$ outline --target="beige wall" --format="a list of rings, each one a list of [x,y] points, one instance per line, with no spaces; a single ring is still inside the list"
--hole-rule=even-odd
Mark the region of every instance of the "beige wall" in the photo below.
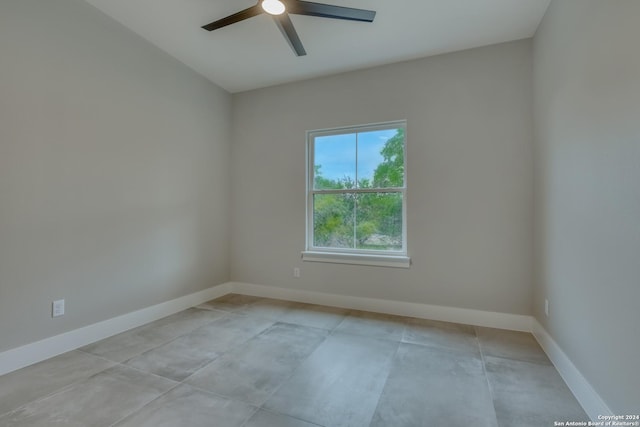
[[[232,280],[315,291],[530,315],[531,304],[532,244],[532,136],[530,39],[242,93],[233,96],[232,199]],[[407,118],[408,198],[408,245],[413,264],[410,270],[303,262],[299,259],[305,243],[305,130],[378,122]],[[292,268],[301,266],[301,278],[293,279]]]
[[[616,414],[637,413],[640,409],[640,334],[640,149],[640,54],[638,48],[640,37],[640,2],[636,0],[555,0],[551,5],[534,39],[534,86],[536,190],[535,195],[536,276],[534,314],[605,401]],[[550,300],[550,316],[544,317],[544,298]]]
[[[228,176],[230,95],[205,80],[80,0],[1,0],[0,13],[0,351],[181,296],[228,280]],[[66,298],[67,316],[53,320],[50,315],[52,299]]]
[[[2,0],[0,12],[0,352],[30,342],[232,280],[290,288],[513,313],[535,315],[616,414],[638,412],[640,373],[638,369],[640,302],[640,185],[640,56],[638,52],[640,1],[554,0],[532,42],[519,41],[238,94],[232,97],[80,0]],[[305,214],[305,130],[394,120],[408,119],[408,209],[409,251],[414,263],[409,270],[302,262]],[[68,314],[56,320],[50,318],[50,302],[65,297]],[[544,299],[550,299],[550,317],[544,316]],[[302,278],[293,278],[292,267],[301,267]]]

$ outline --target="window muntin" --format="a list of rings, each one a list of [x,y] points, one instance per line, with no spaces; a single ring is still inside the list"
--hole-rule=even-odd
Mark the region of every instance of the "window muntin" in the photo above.
[[[406,121],[308,132],[308,140],[307,251],[333,253],[406,256],[406,178],[405,174],[406,156]]]

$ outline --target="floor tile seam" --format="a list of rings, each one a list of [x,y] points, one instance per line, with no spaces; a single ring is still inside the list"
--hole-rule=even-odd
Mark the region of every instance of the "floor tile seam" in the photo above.
[[[485,356],[488,357],[517,361],[525,362],[543,366],[553,366],[555,367],[543,350],[543,353],[547,359],[547,361],[540,361],[528,360],[516,357],[512,357],[486,354]],[[479,346],[482,352],[483,346],[483,341],[480,337],[479,330],[476,330],[477,337]],[[533,338],[533,335],[529,332],[521,332],[523,333],[530,334]],[[476,326],[475,329],[481,328],[485,328],[483,327]]]
[[[260,411],[260,408],[255,406],[256,405],[250,405],[253,410],[244,420],[244,421],[239,425],[244,426],[250,421],[252,417]]]
[[[232,350],[234,350],[240,347],[243,343],[238,346],[239,347],[234,347],[226,351],[220,353],[214,358],[208,361],[202,365],[200,366],[189,375],[185,378],[178,382],[187,384],[187,381],[200,372],[216,361],[220,358],[228,353]]]
[[[406,338],[407,338],[409,322],[407,322],[407,324],[403,330],[401,339],[400,340],[401,342],[405,342]]]
[[[174,379],[170,378],[151,372],[146,371],[137,367],[132,366],[128,365],[123,362],[116,365],[110,368],[112,368],[116,366],[122,367],[126,369],[130,369],[138,372],[144,375],[149,375],[159,379],[172,382],[176,384],[180,384],[181,382]]]
[[[187,335],[201,328],[226,317],[230,314],[229,313],[217,310],[205,310],[208,311],[219,311],[222,315],[219,317],[210,320],[202,324],[186,331],[174,337],[170,338],[163,342],[160,346],[172,341],[185,335]],[[186,312],[188,310],[196,309],[195,306],[180,311],[168,316],[163,317],[154,321],[149,322],[134,328],[121,332],[126,333],[134,330],[140,328],[144,328],[149,327],[149,329],[153,329],[151,327],[154,323],[175,315]],[[167,323],[167,324],[159,326],[160,327],[171,325],[171,323]],[[112,338],[108,337],[104,339]],[[121,334],[116,334],[116,336]]]
[[[137,355],[138,356],[152,350],[167,344],[176,340],[183,337],[193,333],[196,331],[211,325],[213,323],[229,317],[229,313],[223,312],[222,311],[223,315],[217,318],[209,320],[201,325],[187,331],[172,338],[168,339],[164,342],[153,349],[147,350]],[[150,323],[146,325],[150,325]]]
[[[402,334],[403,336],[409,325],[411,319],[419,319],[405,316],[400,316],[386,313],[382,312],[365,312],[367,313],[371,313],[375,315],[397,317],[400,319],[392,320],[378,319],[372,318],[371,320],[387,325],[396,325],[394,326],[402,325]],[[366,316],[361,317],[359,316],[355,316],[352,318],[357,319],[368,320]],[[347,316],[345,319],[349,318]]]
[[[487,354],[485,357],[498,359],[518,362],[525,363],[538,366],[542,366],[551,367],[555,369],[557,372],[557,370],[553,364],[554,363],[540,361],[528,360],[520,358],[511,357],[495,355],[491,355]]]
[[[232,313],[225,313],[225,315],[210,321],[187,332],[173,338],[169,339],[154,347],[143,351],[132,356],[126,359],[121,361],[117,361],[116,363],[125,364],[131,360],[137,357],[141,356],[157,349],[163,346],[171,343],[177,340],[195,332],[200,329],[204,328],[219,320],[227,318]],[[216,358],[225,353],[226,351],[219,354]],[[112,360],[107,358],[106,358],[108,360]]]
[[[292,321],[283,320],[283,317],[288,313],[285,313],[277,317],[278,318],[272,317],[262,316],[254,314],[249,311],[241,313],[244,315],[265,320],[268,320],[276,322],[285,323],[319,329],[326,330],[331,332],[337,328],[344,320],[344,318],[340,320],[337,324],[330,328],[325,328],[316,326],[312,326],[307,324],[299,323]],[[346,319],[346,314],[345,317]]]
[[[211,321],[197,327],[174,337],[172,337],[162,341],[158,344],[133,355],[123,360],[116,360],[110,359],[104,355],[96,354],[86,350],[77,349],[85,353],[111,361],[119,364],[123,364],[136,357],[140,356],[149,352],[157,349],[178,339],[190,334],[199,329],[209,325],[214,322],[227,317],[228,313],[225,313],[225,315],[215,319],[211,320]],[[124,333],[131,331],[136,328],[128,330],[115,335],[97,341],[87,345],[92,345]],[[150,325],[154,322],[151,322],[139,327],[144,327]]]
[[[286,302],[296,304],[296,303],[305,304],[332,309],[341,309],[346,311],[344,317],[333,329],[337,328],[342,323],[353,313],[369,313],[392,316],[404,319],[402,323],[406,324],[403,333],[406,331],[406,327],[413,321],[419,321],[428,320],[436,322],[449,323],[468,327],[472,329],[475,337],[479,339],[479,336],[477,330],[477,325],[463,323],[444,321],[434,319],[409,316],[403,316],[389,313],[346,308],[315,303],[308,303],[283,299],[265,297],[258,301],[242,305],[243,309],[247,308],[264,300],[267,299]],[[240,314],[236,311],[229,311],[233,314]],[[501,328],[487,328],[490,329],[505,330]],[[266,319],[270,321],[274,319]],[[244,314],[250,314],[248,312]],[[532,336],[534,335],[529,332]]]
[[[201,392],[222,400],[236,402],[244,404],[250,407],[252,410],[242,424],[244,426],[261,408],[255,405],[255,404],[238,399],[234,399],[205,389],[200,388],[184,382],[179,382],[163,393],[145,404],[131,413],[123,417],[108,427],[116,427],[118,423],[120,423],[132,417],[149,405],[181,386],[185,386],[195,390],[196,391]]]
[[[277,323],[286,323],[284,322],[274,322],[273,324],[264,330],[248,339],[236,347],[220,354],[214,359],[202,366],[180,382],[187,385],[228,399],[240,401],[262,409],[262,405],[281,387],[283,383],[287,381],[293,375],[300,365],[302,365],[317,349],[327,338],[329,334],[324,335],[317,345],[305,358],[301,360],[289,375],[284,379],[282,381],[274,391],[268,394],[266,398],[258,405],[254,402],[245,401],[220,394],[194,385],[189,382],[188,381],[199,372],[204,369],[224,355],[225,355],[233,350],[237,350],[250,341],[261,335]],[[298,324],[293,326],[299,326]]]
[[[217,356],[201,366],[190,374],[189,375],[189,376],[180,381],[183,384],[187,384],[193,387],[193,385],[189,384],[187,381],[204,369],[205,369],[214,362],[229,352],[231,350],[221,353]],[[234,349],[238,348],[239,346],[238,347],[234,347]]]
[[[209,307],[202,307],[198,305],[194,305],[182,311],[184,311],[192,309],[194,310],[209,311],[218,312],[225,315],[229,313],[228,311],[222,310],[217,308]],[[216,320],[218,319],[213,319]]]
[[[402,342],[399,342],[393,355],[390,359],[385,379],[383,385],[381,389],[374,409],[372,413],[369,421],[368,426],[371,427],[374,421],[373,419],[377,411],[379,406],[390,376],[392,369],[394,361],[399,353]]]
[[[240,306],[234,313],[239,314],[248,315],[253,317],[257,317],[268,320],[282,321],[284,323],[298,324],[304,326],[310,326],[308,325],[292,322],[285,322],[281,320],[281,317],[298,309],[295,305],[300,304],[306,304],[317,307],[321,307],[331,309],[341,309],[340,307],[329,306],[320,304],[308,303],[283,299],[267,298],[263,298],[258,301]],[[285,302],[291,305],[278,319],[269,318],[264,316],[256,315],[252,314],[250,310],[246,310],[257,304],[268,299]],[[344,309],[343,318],[336,325],[331,328],[319,328],[324,329],[332,330],[336,328],[354,310]],[[299,309],[303,311],[305,309]]]
[[[104,356],[95,354],[81,349],[77,349],[72,351],[79,351],[90,356],[112,363],[112,365],[105,369],[103,371],[117,365],[123,364],[126,360],[124,361],[118,361],[111,359],[108,358]]]
[[[307,420],[298,416],[291,415],[281,412],[273,410],[274,409],[259,408],[258,412],[259,411],[264,411],[272,414],[279,415],[297,420],[319,427],[329,427],[309,420]],[[243,427],[250,421],[250,419],[242,426]]]
[[[248,311],[243,311],[241,312],[237,312],[233,314],[235,314],[250,317],[255,319],[266,320],[275,322],[279,322],[281,317],[285,314],[276,317],[276,316],[272,317],[253,313],[254,312]]]
[[[453,321],[443,320],[439,320],[435,318],[431,317],[425,317],[403,316],[408,319],[408,323],[412,325],[422,326],[425,322],[440,325],[442,329],[449,329],[458,331],[466,329],[467,331],[472,332],[474,336],[477,336],[476,331],[476,325],[467,323],[462,323]]]
[[[126,364],[132,360],[138,357],[145,355],[177,340],[187,335],[193,331],[190,332],[171,339],[165,341],[158,345],[131,356],[126,359],[118,361],[117,363],[125,366],[134,367],[131,365]]]
[[[167,342],[151,349],[145,351],[120,362],[118,364],[137,370],[141,372],[150,374],[154,375],[177,382],[181,382],[185,380],[179,380],[150,372],[138,367],[133,366],[128,363],[129,362],[136,358],[144,355],[152,351],[154,351],[167,344],[169,344],[176,340],[171,340]],[[200,366],[198,368],[194,373],[198,371],[221,356],[227,352],[218,353],[216,352],[217,355],[212,359]],[[187,377],[188,379],[193,373]]]
[[[193,375],[206,367],[212,363],[216,361],[221,357],[227,353],[228,352],[225,352],[221,353],[216,353],[216,355],[214,358],[207,360],[201,364],[192,372],[184,378],[180,380],[178,379],[167,377],[162,376],[164,375],[156,374],[156,375],[181,383],[183,383]]]
[[[139,412],[149,405],[167,394],[173,390],[181,385],[181,383],[176,383],[171,387],[154,398],[135,409],[131,412],[125,415],[107,427],[113,427],[122,422],[128,418],[132,417]],[[161,377],[165,379],[167,378]]]
[[[181,382],[179,385],[185,386],[193,389],[197,391],[205,393],[220,399],[241,403],[252,407],[256,409],[256,411],[262,409],[261,405],[257,405],[253,402],[249,402],[249,401],[221,394],[217,392],[213,391],[185,382]]]
[[[477,347],[477,351],[457,349],[451,347],[447,347],[443,345],[433,343],[427,344],[420,342],[412,341],[403,339],[400,343],[405,344],[415,345],[432,349],[457,353],[479,355],[480,353],[479,344]]]
[[[348,331],[340,331],[334,330],[327,336],[335,336],[339,334],[341,334],[353,336],[370,339],[377,340],[381,340],[387,342],[400,343],[403,341],[399,340],[393,339],[365,334],[360,334],[356,332]]]
[[[327,336],[329,335],[331,331],[330,329],[307,325],[299,323],[283,321],[284,320],[276,320],[275,322],[274,320],[274,325],[280,323],[282,324],[289,325],[306,328],[324,332],[327,332]]]
[[[212,307],[202,306],[202,304],[190,307],[191,308],[196,308],[201,310],[212,311],[217,311],[222,312],[226,314],[234,313],[236,310],[226,309],[218,307]]]
[[[321,345],[325,343],[327,339],[330,335],[328,334],[322,338],[316,346],[306,357],[299,361],[297,365],[278,385],[272,392],[268,394],[266,398],[263,400],[259,406],[260,409],[268,410],[272,412],[276,412],[265,408],[266,403],[287,383],[287,381],[293,377],[304,363],[319,349]],[[302,419],[289,414],[281,413],[281,415],[286,415],[307,422],[312,422],[307,420]]]
[[[40,396],[21,405],[15,408],[0,414],[0,419],[7,415],[22,409],[27,406],[38,402],[43,401],[67,390],[76,385],[83,382],[120,364],[120,363],[89,353],[82,351],[84,353],[88,355],[92,356],[111,363],[111,365],[105,368],[95,372],[91,374],[80,378],[56,389],[44,395]],[[80,351],[82,350],[70,350],[73,351]]]
[[[491,384],[486,366],[486,359],[482,347],[478,333],[477,329],[478,328],[474,327],[474,331],[476,335],[476,339],[478,342],[478,346],[480,353],[482,363],[482,367],[484,378],[488,388],[491,400],[491,405],[493,409],[493,413],[495,418],[495,423],[496,427],[500,425],[497,416],[496,402],[495,393]]]
[[[255,305],[265,301],[261,300],[245,305],[241,310],[240,308],[239,312],[246,315],[253,315],[252,311],[255,310]],[[278,301],[282,301],[287,303],[283,309],[283,312],[277,316],[281,317],[288,313],[292,312],[294,309],[295,302],[284,300],[276,300]],[[263,316],[257,315],[256,317],[266,318]],[[269,320],[273,320],[271,317]]]
[[[261,319],[273,322],[273,323],[261,331],[253,335],[236,345],[229,348],[228,349],[217,354],[217,356],[209,361],[202,365],[188,376],[179,382],[184,383],[191,378],[203,370],[223,356],[224,356],[233,351],[238,349],[249,342],[251,340],[262,334],[270,328],[276,323],[271,320],[267,319]]]
[[[213,312],[215,313],[219,313],[219,317],[218,317],[211,319],[202,325],[195,328],[189,332],[187,332],[187,334],[192,332],[205,326],[209,325],[214,322],[218,321],[222,319],[230,317],[234,313],[226,311],[215,309],[204,309],[200,308],[193,306],[195,307],[189,307],[191,308],[185,310],[195,309],[203,311]]]
[[[28,406],[34,404],[50,399],[57,395],[65,392],[70,389],[74,386],[87,380],[100,373],[104,372],[104,370],[97,373],[70,383],[47,394],[39,397],[33,400],[19,406],[11,410],[0,415],[0,419],[13,413],[23,409]],[[114,365],[106,369],[109,369],[117,365]]]

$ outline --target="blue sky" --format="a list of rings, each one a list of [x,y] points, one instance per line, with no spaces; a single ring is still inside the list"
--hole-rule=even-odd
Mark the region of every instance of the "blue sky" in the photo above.
[[[356,171],[356,133],[351,134],[324,136],[315,138],[314,149],[315,147],[314,158],[315,165],[321,165],[321,173],[325,178],[338,179],[348,176],[355,179]],[[396,134],[396,129],[388,129],[357,133],[357,139],[358,153],[357,158],[358,180],[366,177],[372,180],[374,170],[383,160],[380,152],[387,140]]]

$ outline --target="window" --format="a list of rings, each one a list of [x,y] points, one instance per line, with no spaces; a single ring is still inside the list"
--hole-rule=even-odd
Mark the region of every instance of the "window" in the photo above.
[[[406,232],[406,142],[405,138],[406,122],[402,121],[371,125],[307,132],[308,169],[307,176],[307,246],[302,258],[306,261],[317,261],[401,267],[408,267]]]

